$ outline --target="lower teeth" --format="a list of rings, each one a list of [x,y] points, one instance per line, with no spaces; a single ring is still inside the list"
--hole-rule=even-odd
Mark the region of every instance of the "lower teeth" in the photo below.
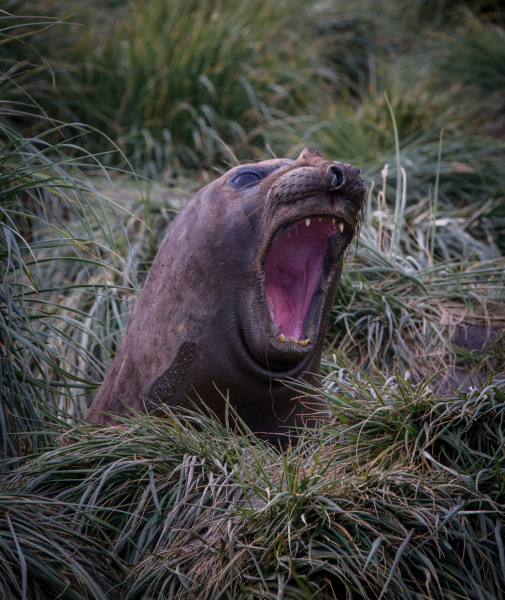
[[[299,344],[304,347],[308,344],[310,340],[308,338],[304,339],[303,340],[299,338],[289,337],[285,337],[284,334],[280,334],[279,338],[278,336],[278,341],[282,343],[286,341],[287,342],[294,342]]]

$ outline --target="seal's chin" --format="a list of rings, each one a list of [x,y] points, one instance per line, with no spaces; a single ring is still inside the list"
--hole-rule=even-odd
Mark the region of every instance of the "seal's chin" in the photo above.
[[[271,318],[277,329],[279,342],[295,342],[303,347],[309,343],[308,323],[314,298],[318,291],[322,291],[326,283],[331,277],[341,252],[335,252],[335,246],[342,247],[336,237],[348,234],[343,232],[348,226],[341,220],[335,217],[318,216],[299,220],[284,227],[275,238],[266,259],[264,270],[266,299]]]

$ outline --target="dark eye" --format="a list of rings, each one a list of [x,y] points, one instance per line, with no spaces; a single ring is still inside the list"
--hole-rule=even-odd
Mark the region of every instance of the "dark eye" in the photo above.
[[[239,173],[233,178],[232,183],[233,187],[239,189],[256,183],[263,178],[257,172],[251,171],[245,171]]]

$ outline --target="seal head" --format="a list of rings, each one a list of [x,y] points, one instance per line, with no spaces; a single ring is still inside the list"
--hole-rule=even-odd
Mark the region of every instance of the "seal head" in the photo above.
[[[258,436],[275,441],[318,411],[322,406],[305,406],[298,393],[285,383],[294,379],[316,382],[328,322],[345,252],[361,223],[365,186],[355,166],[326,160],[318,151],[307,147],[296,160],[276,159],[237,166],[198,192],[177,215],[155,258],[111,368],[87,415],[90,420],[101,423],[115,422],[111,415],[124,414],[128,408],[155,411],[162,402],[177,407],[201,401],[224,420],[227,397],[242,419]]]

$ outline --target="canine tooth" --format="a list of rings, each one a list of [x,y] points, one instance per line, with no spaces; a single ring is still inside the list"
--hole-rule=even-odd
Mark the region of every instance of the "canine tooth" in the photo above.
[[[282,343],[283,341],[284,343],[284,339],[285,339],[283,334],[281,334],[278,339],[278,341]]]
[[[310,225],[311,220],[310,218],[306,218],[305,221],[306,226],[309,227]]]
[[[339,229],[341,233],[344,231],[344,224],[343,222],[339,222],[338,225]]]
[[[337,223],[336,222],[336,220],[337,219],[333,218],[331,219],[333,224]]]
[[[318,219],[319,222],[322,222],[322,218],[320,216]]]
[[[299,340],[299,344],[303,346],[306,346],[309,342],[310,341],[307,337],[307,339],[301,340]]]

